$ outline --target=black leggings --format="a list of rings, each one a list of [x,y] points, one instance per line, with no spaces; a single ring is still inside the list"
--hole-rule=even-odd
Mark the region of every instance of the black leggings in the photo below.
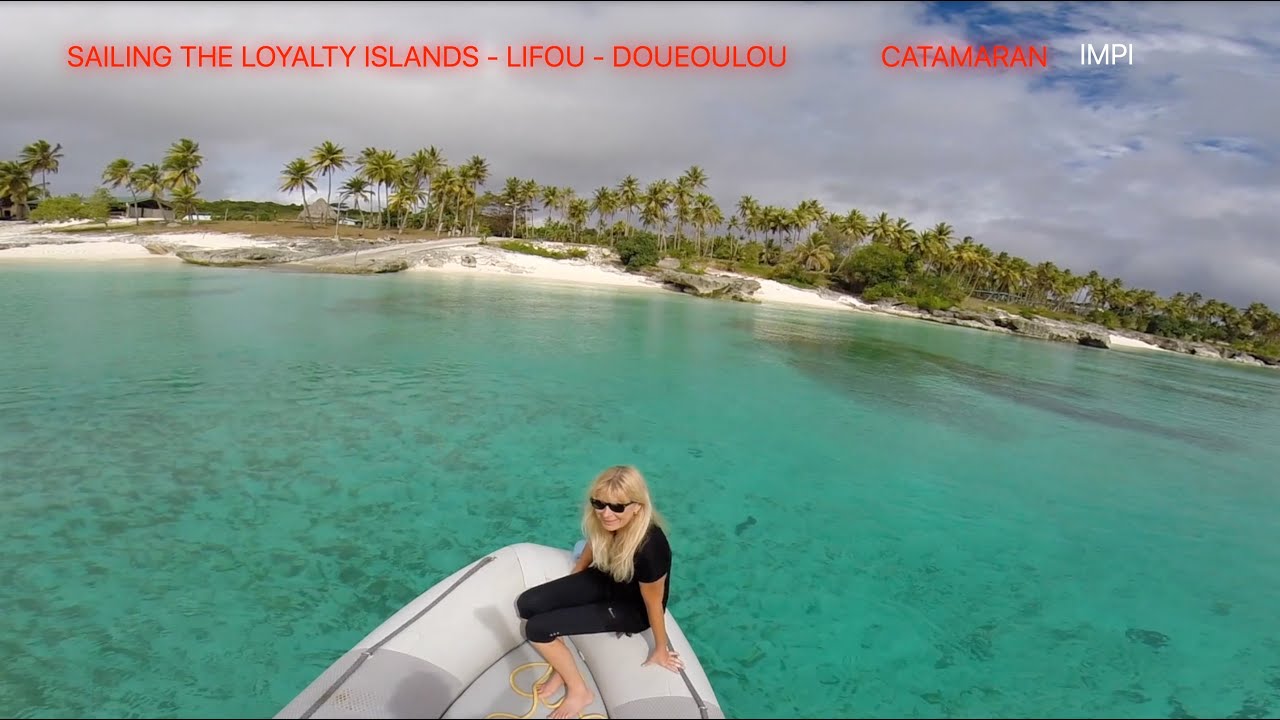
[[[580,635],[607,632],[634,634],[650,628],[645,606],[639,594],[629,595],[624,587],[616,583],[612,578],[596,568],[589,568],[526,590],[518,597],[516,605],[519,616],[526,621],[525,636],[529,641],[541,643],[549,642],[562,635]]]

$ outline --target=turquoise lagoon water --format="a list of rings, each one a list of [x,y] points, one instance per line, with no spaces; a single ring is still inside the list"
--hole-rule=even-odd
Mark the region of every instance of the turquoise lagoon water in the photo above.
[[[692,640],[729,717],[1276,717],[1280,710],[1280,551],[1277,546],[1280,373],[1172,355],[1076,348],[891,318],[715,303],[669,293],[561,287],[514,279],[417,275],[342,277],[177,267],[31,265],[0,268],[0,526],[3,536],[0,714],[22,717],[268,717],[367,632],[432,583],[495,547],[524,540],[572,547],[583,484],[608,463],[634,463],[646,472],[674,530],[673,611]]]

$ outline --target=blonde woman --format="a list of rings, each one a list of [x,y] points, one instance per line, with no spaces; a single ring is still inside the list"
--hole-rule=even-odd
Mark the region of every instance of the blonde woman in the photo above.
[[[604,470],[589,486],[581,524],[587,543],[569,575],[526,590],[517,600],[517,611],[525,623],[525,636],[555,672],[536,692],[547,705],[562,686],[566,694],[551,718],[576,718],[594,699],[561,636],[611,632],[633,634],[652,628],[655,646],[643,664],[660,666],[677,673],[683,666],[679,656],[669,649],[665,623],[672,553],[664,528],[665,522],[654,508],[645,479],[635,467],[619,465]]]

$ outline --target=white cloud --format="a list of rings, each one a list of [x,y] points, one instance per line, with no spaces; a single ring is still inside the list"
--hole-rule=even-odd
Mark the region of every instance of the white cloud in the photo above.
[[[325,138],[356,151],[371,144],[404,152],[435,144],[454,162],[476,153],[489,159],[494,186],[511,174],[574,187],[585,193],[632,173],[646,182],[700,164],[710,175],[710,188],[727,210],[742,193],[783,205],[814,196],[832,209],[907,216],[917,228],[944,221],[994,247],[1085,272],[1092,268],[1168,294],[1181,288],[1243,304],[1259,298],[1280,308],[1280,246],[1271,237],[1280,222],[1276,158],[1280,156],[1280,9],[1263,4],[1070,5],[1014,4],[983,14],[988,31],[1053,46],[1054,62],[1073,79],[1043,89],[1044,71],[907,71],[883,68],[879,59],[882,45],[964,42],[966,29],[954,18],[942,25],[921,6],[905,4],[666,4],[601,5],[217,4],[154,8],[126,3],[18,5],[7,10],[0,66],[23,70],[6,74],[0,153],[11,155],[36,137],[63,143],[66,154],[54,191],[86,191],[114,156],[153,161],[178,136],[198,139],[206,156],[204,194],[273,198],[282,165]],[[492,67],[445,70],[72,70],[63,63],[69,43],[477,43],[487,56],[526,42],[585,44],[605,55],[613,42],[787,44],[788,66],[773,72],[624,71],[600,66],[573,72]],[[1079,68],[1079,42],[1133,42],[1134,66]]]

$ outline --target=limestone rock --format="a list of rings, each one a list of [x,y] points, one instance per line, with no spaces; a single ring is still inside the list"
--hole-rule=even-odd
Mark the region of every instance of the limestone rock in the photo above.
[[[687,273],[669,269],[661,269],[652,275],[653,279],[677,290],[700,297],[713,298],[725,298],[741,302],[760,303],[752,295],[761,288],[760,283],[753,279],[714,274],[699,274]]]

